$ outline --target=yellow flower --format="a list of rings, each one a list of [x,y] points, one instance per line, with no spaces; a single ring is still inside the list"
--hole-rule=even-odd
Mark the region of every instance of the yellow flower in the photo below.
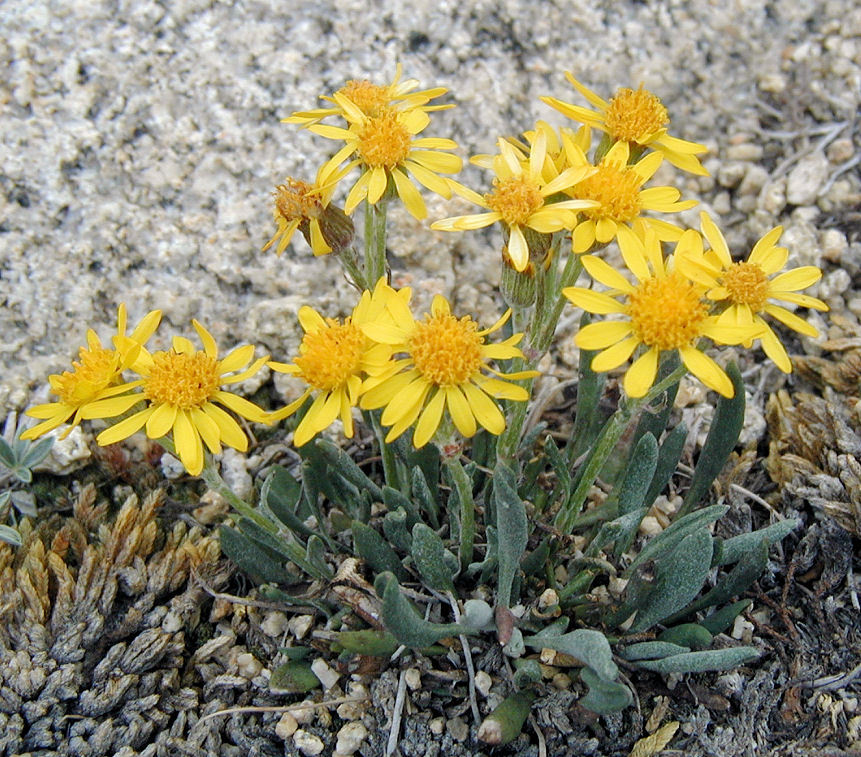
[[[619,230],[628,224],[651,228],[661,241],[677,241],[682,231],[669,223],[642,216],[642,211],[677,212],[696,206],[696,201],[677,201],[681,194],[677,188],[665,186],[642,189],[643,185],[655,174],[663,159],[662,153],[650,153],[629,166],[630,150],[627,142],[620,141],[614,144],[598,165],[595,173],[573,187],[569,194],[577,199],[597,201],[599,207],[582,211],[583,218],[572,232],[573,252],[579,253],[588,251],[595,243],[606,244],[616,238]],[[569,143],[569,160],[572,165],[582,164],[587,159],[579,144]]]
[[[417,219],[426,218],[427,211],[420,193],[407,174],[430,190],[448,199],[451,195],[450,180],[440,177],[436,173],[457,173],[463,167],[459,156],[439,151],[455,149],[457,145],[454,141],[442,138],[416,137],[428,125],[427,115],[419,110],[400,111],[390,108],[384,109],[377,115],[367,116],[346,97],[337,94],[333,97],[344,110],[344,116],[350,124],[349,129],[321,124],[309,126],[311,131],[327,138],[342,140],[346,143],[321,170],[331,172],[349,157],[357,156],[342,169],[345,173],[357,166],[362,167],[362,173],[347,195],[344,209],[349,215],[363,199],[374,205],[381,200],[391,181],[395,193],[400,197],[408,211]]]
[[[498,221],[504,224],[509,234],[507,252],[516,271],[525,271],[529,261],[529,247],[524,231],[530,229],[541,234],[549,234],[576,225],[576,210],[598,207],[598,203],[587,200],[565,200],[558,202],[547,202],[552,196],[569,190],[576,184],[597,171],[594,167],[583,165],[557,172],[553,161],[547,158],[547,132],[539,127],[530,146],[527,159],[523,160],[517,150],[503,138],[498,141],[500,153],[492,163],[496,175],[493,191],[482,196],[462,186],[455,191],[491,212],[481,214],[460,216],[441,220],[432,224],[431,229],[449,231],[479,229]]]
[[[707,151],[707,146],[670,136],[667,131],[670,120],[666,109],[658,97],[641,87],[636,90],[621,87],[608,102],[578,81],[567,71],[566,78],[597,110],[593,110],[564,102],[553,97],[540,97],[541,100],[566,116],[607,133],[612,140],[624,142],[644,148],[648,147],[660,152],[671,164],[696,175],[709,175],[696,156]]]
[[[365,79],[349,81],[332,96],[322,96],[323,99],[333,103],[332,107],[314,109],[309,111],[293,113],[291,117],[282,120],[282,122],[310,126],[329,116],[340,116],[346,118],[345,111],[336,96],[347,99],[366,116],[376,117],[389,108],[426,112],[447,109],[453,105],[426,105],[429,101],[445,94],[448,90],[441,87],[412,92],[420,83],[414,79],[400,80],[402,69],[401,64],[397,64],[395,76],[392,82],[386,85],[377,85]]]
[[[415,423],[413,443],[416,448],[422,447],[432,439],[440,424],[446,407],[457,430],[465,437],[474,436],[478,424],[497,436],[505,429],[505,418],[493,398],[526,401],[529,395],[524,387],[495,378],[522,379],[538,375],[533,370],[503,375],[489,367],[488,361],[524,357],[516,346],[524,335],[517,334],[498,344],[485,344],[485,336],[500,328],[510,316],[510,310],[490,329],[479,330],[476,322],[468,315],[458,319],[451,313],[449,303],[440,295],[434,298],[431,311],[420,321],[414,319],[408,305],[410,290],[404,289],[386,303],[394,325],[370,323],[362,327],[366,334],[377,342],[391,345],[395,353],[406,353],[405,357],[393,361],[389,370],[366,382],[360,405],[364,410],[385,407],[380,421],[390,427],[385,442],[392,442]]]
[[[627,267],[635,277],[635,284],[598,257],[587,255],[583,257],[583,265],[593,278],[611,289],[606,294],[579,287],[568,287],[562,292],[573,304],[591,313],[622,316],[619,320],[609,320],[587,325],[578,332],[574,342],[582,349],[601,350],[592,361],[591,368],[599,372],[609,371],[625,363],[641,345],[644,349],[625,374],[624,387],[629,397],[640,397],[646,394],[655,381],[660,354],[667,351],[677,351],[684,365],[707,386],[727,397],[733,397],[733,383],[714,360],[703,353],[696,344],[702,336],[719,343],[737,344],[759,333],[757,328],[722,324],[709,311],[709,303],[703,296],[703,288],[672,267],[670,259],[663,259],[659,240],[653,232],[647,232],[645,244],[630,230],[624,228],[619,235],[619,244]],[[694,231],[686,232],[679,245],[685,247]]]
[[[72,419],[71,424],[62,436],[66,437],[83,418],[91,417],[86,414],[95,402],[129,391],[140,383],[121,384],[121,375],[126,369],[134,368],[142,354],[148,354],[143,346],[156,329],[161,317],[161,311],[157,310],[148,313],[130,335],[126,336],[127,313],[125,305],[121,304],[118,309],[117,334],[113,337],[114,349],[104,347],[96,333],[91,328],[87,333],[87,346],[79,349],[79,361],[72,361],[73,370],[48,376],[53,393],[60,397],[58,402],[37,405],[27,410],[25,415],[44,420],[21,434],[21,439],[36,439]]]
[[[385,318],[385,300],[394,293],[381,278],[372,294],[366,290],[351,315],[342,322],[331,318],[325,319],[309,306],[303,306],[299,311],[298,316],[305,333],[299,348],[299,354],[291,364],[271,361],[268,366],[277,371],[294,375],[306,382],[308,386],[298,399],[270,415],[271,422],[279,421],[295,413],[315,391],[317,395],[294,432],[294,443],[297,447],[305,444],[340,416],[347,438],[353,437],[352,408],[356,406],[362,389],[363,374],[376,375],[386,368],[392,352],[388,345],[375,343],[365,335],[361,328],[364,324]]]
[[[718,228],[706,213],[701,213],[701,229],[711,248],[704,253],[702,245],[689,249],[686,254],[678,256],[677,266],[687,275],[707,288],[706,297],[726,306],[718,319],[718,323],[758,327],[763,348],[768,357],[785,373],[791,372],[792,366],[783,344],[761,315],[769,315],[794,331],[809,337],[819,336],[817,329],[796,314],[771,301],[775,300],[827,312],[828,306],[821,300],[798,292],[819,280],[822,274],[820,269],[814,266],[802,266],[776,275],[786,264],[789,251],[776,245],[782,232],[782,227],[776,227],[763,236],[754,246],[747,261],[733,262],[725,239]],[[746,347],[753,345],[750,339],[745,342]]]
[[[341,250],[350,244],[353,234],[352,221],[339,209],[329,204],[338,181],[347,173],[324,166],[319,172],[313,184],[289,177],[273,193],[274,202],[273,213],[278,228],[275,234],[262,249],[264,253],[277,242],[276,253],[280,256],[291,240],[297,229],[301,231],[308,241],[315,256],[332,253],[333,245]]]
[[[223,444],[246,452],[249,442],[241,427],[222,406],[251,421],[265,423],[268,417],[263,410],[251,402],[224,390],[223,386],[244,381],[258,371],[268,359],[267,355],[243,370],[253,357],[254,348],[251,344],[237,348],[220,361],[214,338],[196,319],[193,324],[205,349],[197,351],[189,339],[174,336],[172,349],[149,354],[137,369],[143,379],[124,386],[129,389],[142,385],[142,391],[93,403],[85,411],[84,418],[111,418],[126,412],[143,399],[147,401],[146,407],[100,433],[96,441],[103,446],[121,441],[145,426],[148,438],[158,439],[172,432],[175,448],[180,460],[189,473],[198,476],[204,465],[203,442],[212,453],[220,453]]]

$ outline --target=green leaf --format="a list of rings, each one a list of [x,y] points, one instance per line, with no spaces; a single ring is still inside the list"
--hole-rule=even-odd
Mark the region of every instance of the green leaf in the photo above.
[[[540,683],[542,679],[542,671],[541,666],[537,660],[532,658],[521,658],[514,661],[515,672],[513,676],[513,683],[519,690],[529,685]]]
[[[711,535],[703,529],[685,537],[671,554],[664,554],[655,567],[656,577],[651,590],[645,598],[645,602],[638,607],[637,615],[630,630],[633,634],[646,630],[684,607],[699,593],[709,573],[713,548]]]
[[[612,651],[606,637],[601,632],[589,629],[580,629],[557,636],[553,636],[543,633],[524,638],[524,643],[528,646],[535,648],[550,648],[569,655],[589,666],[600,676],[607,681],[615,680],[618,674],[618,669],[612,658]]]
[[[551,552],[550,539],[548,536],[531,552],[523,557],[521,561],[521,569],[525,575],[543,575],[544,569]]]
[[[658,440],[667,427],[667,423],[675,401],[679,387],[679,382],[676,382],[645,408],[641,415],[634,438],[638,440],[647,433],[651,433]],[[664,352],[662,358],[656,380],[656,384],[668,377],[678,366],[680,361],[676,352]]]
[[[728,574],[721,576],[714,587],[703,596],[668,620],[670,622],[680,619],[706,607],[722,604],[747,589],[763,572],[767,564],[769,546],[767,540],[762,540],[757,549],[747,552]]]
[[[648,542],[624,573],[626,577],[631,575],[636,568],[647,561],[657,559],[663,555],[674,551],[684,538],[717,520],[729,510],[729,506],[721,505],[714,505],[689,514],[678,519],[663,531]]]
[[[619,489],[618,502],[618,511],[621,516],[645,506],[643,499],[644,494],[654,475],[658,459],[658,447],[656,439],[651,433],[646,433],[641,437],[632,454],[625,474]]]
[[[49,437],[33,442],[25,442],[24,450],[19,457],[19,462],[20,466],[31,470],[45,459],[49,454],[54,442],[53,437]]]
[[[726,539],[722,544],[722,550],[717,565],[724,565],[731,564],[740,560],[745,554],[756,550],[762,540],[766,541],[769,547],[781,540],[800,524],[800,520],[791,518],[773,524],[765,528]]]
[[[406,579],[408,575],[399,558],[392,548],[379,533],[369,526],[358,521],[353,521],[352,530],[355,550],[358,555],[363,558],[376,573],[390,572],[402,579]]]
[[[478,736],[481,741],[492,746],[504,746],[518,737],[529,714],[531,705],[537,694],[529,690],[514,692],[507,697],[484,719],[479,728]]]
[[[18,465],[18,461],[13,449],[3,437],[0,437],[0,461],[6,468],[11,469]]]
[[[259,582],[293,583],[297,577],[288,572],[282,565],[271,558],[266,554],[252,541],[238,531],[226,526],[219,526],[220,541],[222,552],[244,572]]]
[[[618,544],[627,542],[636,532],[644,516],[648,512],[647,508],[640,508],[603,524],[597,534],[592,540],[584,554],[587,557],[595,557],[608,545],[613,542]]]
[[[439,505],[437,499],[429,486],[421,468],[415,468],[412,473],[411,490],[414,498],[422,507],[427,514],[433,526],[438,528],[439,524]]]
[[[342,449],[337,445],[324,438],[318,438],[315,443],[317,448],[321,452],[327,463],[339,474],[343,476],[360,490],[368,491],[374,500],[383,501],[382,491]]]
[[[597,351],[581,350],[579,361],[576,408],[574,425],[567,450],[569,459],[572,462],[592,445],[604,420],[600,405],[607,374],[592,372],[591,365],[593,358],[597,355]],[[580,329],[591,322],[590,315],[584,312],[580,321]]]
[[[310,536],[313,532],[296,514],[302,495],[302,486],[287,470],[279,466],[275,466],[267,476],[261,488],[260,500],[274,517],[293,532],[305,536]]]
[[[26,467],[17,466],[11,469],[11,471],[18,480],[23,483],[28,484],[32,482],[32,472]]]
[[[687,437],[687,426],[682,421],[666,435],[660,447],[656,469],[643,502],[644,506],[650,507],[668,484],[679,463]]]
[[[399,491],[389,486],[385,486],[382,491],[383,493],[383,501],[389,511],[396,510],[400,508],[406,512],[407,516],[406,526],[409,530],[417,523],[422,521],[421,516],[414,502]]]
[[[345,650],[352,653],[367,656],[391,657],[400,645],[393,635],[389,632],[370,629],[352,631],[344,631],[336,633],[336,643]]]
[[[659,659],[692,651],[689,647],[665,641],[648,641],[629,645],[616,651],[618,656],[627,661],[637,661],[645,659]]]
[[[725,631],[730,627],[738,616],[752,604],[752,600],[748,599],[744,599],[736,602],[713,613],[702,620],[700,624],[708,630],[712,635],[716,635]]]
[[[569,468],[569,463],[558,449],[552,436],[546,435],[544,445],[544,451],[556,476],[556,484],[553,495],[556,501],[567,502],[572,490],[572,480]]]
[[[722,469],[737,442],[743,425],[745,408],[745,394],[743,380],[735,363],[730,363],[727,367],[727,372],[734,386],[734,396],[731,400],[720,395],[708,434],[693,474],[690,487],[685,497],[680,514],[684,514],[697,507]]]
[[[589,690],[587,694],[579,700],[579,704],[585,708],[600,715],[608,715],[619,711],[629,706],[633,700],[630,689],[619,682],[607,680],[600,676],[591,667],[584,667],[580,673],[581,680],[586,684]]]
[[[513,582],[521,559],[524,553],[528,538],[528,526],[524,504],[516,490],[516,475],[512,467],[500,461],[495,469],[493,495],[496,514],[498,563],[498,605],[506,607],[510,606]]]
[[[493,608],[488,603],[483,600],[477,599],[470,599],[465,601],[460,623],[478,631],[492,629],[495,625]]]
[[[416,568],[427,586],[437,591],[444,592],[454,592],[453,575],[445,555],[447,551],[442,540],[437,533],[427,526],[418,522],[412,529],[412,544],[411,553]]]
[[[711,645],[713,637],[712,633],[702,625],[694,623],[687,623],[669,628],[664,631],[658,636],[658,640],[683,646],[695,650],[703,649]]]
[[[391,632],[400,644],[415,649],[422,649],[430,646],[442,639],[473,631],[459,624],[436,624],[425,620],[402,594],[397,580],[392,573],[382,573],[378,584],[375,580],[375,590],[385,584],[382,596],[382,620],[387,630]]]
[[[717,650],[710,650],[691,652],[675,655],[657,660],[639,661],[635,664],[639,667],[663,674],[675,673],[679,674],[700,672],[728,670],[759,658],[761,652],[753,647],[733,647]]]
[[[412,544],[412,537],[410,533],[407,529],[407,514],[404,508],[397,508],[396,510],[387,512],[383,519],[383,530],[385,537],[391,545],[405,552],[409,552]]]
[[[20,547],[22,543],[22,539],[20,533],[15,529],[6,525],[0,525],[0,541],[1,541],[16,547]]]
[[[269,682],[270,690],[278,692],[300,694],[306,693],[322,685],[307,663],[296,661],[290,661],[278,667],[272,671]]]
[[[327,579],[331,579],[334,574],[332,569],[325,560],[326,551],[326,547],[322,539],[316,535],[312,535],[307,540],[305,557],[308,563],[314,566],[320,575]]]

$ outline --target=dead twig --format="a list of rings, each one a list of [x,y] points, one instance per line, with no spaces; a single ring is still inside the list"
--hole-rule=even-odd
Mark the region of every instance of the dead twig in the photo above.
[[[391,729],[387,743],[385,753],[386,757],[391,757],[395,752],[398,745],[403,706],[404,706],[406,689],[406,670],[402,670],[400,674],[396,698],[391,719]]]

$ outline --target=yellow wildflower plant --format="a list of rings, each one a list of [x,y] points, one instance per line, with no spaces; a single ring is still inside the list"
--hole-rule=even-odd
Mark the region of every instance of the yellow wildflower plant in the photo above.
[[[204,350],[197,350],[188,338],[174,337],[171,350],[149,353],[136,369],[143,378],[125,385],[125,390],[141,387],[142,391],[93,403],[85,411],[83,418],[111,418],[125,413],[144,400],[148,405],[100,433],[96,441],[103,446],[119,442],[144,427],[148,438],[158,439],[172,433],[176,453],[186,470],[193,475],[200,475],[205,462],[203,444],[213,453],[220,453],[223,444],[244,452],[248,447],[247,435],[225,408],[250,421],[264,423],[268,421],[266,412],[246,399],[224,390],[224,386],[244,381],[259,371],[268,359],[268,355],[248,364],[253,359],[254,345],[239,346],[219,361],[215,338],[198,322],[193,319],[193,325],[203,345]]]
[[[606,133],[612,141],[625,143],[642,148],[650,148],[659,152],[673,165],[692,174],[707,176],[708,172],[696,156],[708,151],[705,145],[670,136],[667,131],[670,120],[667,110],[658,97],[641,86],[636,90],[621,87],[608,102],[576,80],[570,72],[566,72],[566,77],[572,85],[596,110],[570,104],[556,98],[544,96],[539,99],[571,119],[598,129]]]
[[[357,405],[365,375],[376,376],[388,367],[392,351],[390,346],[373,342],[361,329],[366,324],[385,319],[385,301],[395,293],[380,279],[373,293],[364,290],[359,302],[350,315],[341,322],[332,318],[324,318],[310,306],[304,306],[299,310],[298,317],[305,333],[299,348],[299,354],[292,363],[269,361],[268,366],[276,371],[296,376],[307,384],[307,388],[297,400],[270,414],[270,421],[277,422],[293,414],[316,392],[313,402],[295,430],[293,442],[296,447],[302,446],[340,417],[346,437],[353,438],[352,408]]]
[[[610,288],[606,293],[580,287],[567,287],[562,292],[574,305],[594,314],[619,316],[619,320],[608,320],[586,325],[577,334],[574,341],[580,349],[601,350],[592,360],[591,367],[596,373],[612,370],[629,360],[639,348],[644,348],[625,374],[623,385],[628,397],[643,397],[655,382],[661,353],[676,351],[687,369],[707,386],[727,397],[733,397],[734,389],[731,380],[715,361],[700,350],[698,343],[703,336],[722,344],[738,344],[759,334],[759,328],[726,324],[710,313],[710,301],[704,297],[704,288],[674,268],[672,259],[663,257],[660,242],[654,232],[646,232],[645,243],[632,231],[626,228],[619,233],[619,243],[626,266],[635,279],[634,284],[620,272],[596,256],[583,255],[583,265],[594,280]],[[678,244],[683,247],[692,244],[690,231]]]
[[[530,146],[528,157],[524,161],[517,150],[502,137],[498,142],[500,153],[492,163],[496,176],[493,182],[494,190],[483,196],[464,187],[456,188],[457,193],[489,211],[481,214],[458,216],[434,222],[430,227],[435,230],[458,231],[482,228],[498,221],[503,223],[508,232],[507,253],[515,270],[524,272],[529,262],[529,247],[524,231],[530,229],[541,234],[550,234],[576,225],[576,211],[598,207],[598,202],[578,199],[547,202],[552,197],[569,190],[598,170],[588,165],[567,168],[557,173],[553,160],[547,161],[547,132],[539,128]]]
[[[686,254],[679,256],[677,266],[687,275],[709,289],[705,295],[725,308],[718,318],[718,324],[745,326],[755,326],[760,329],[759,338],[766,354],[782,372],[789,373],[793,368],[783,344],[763,316],[769,316],[796,332],[809,337],[818,337],[818,330],[802,318],[774,301],[826,312],[829,308],[822,300],[799,292],[821,279],[822,271],[814,266],[803,266],[779,273],[787,263],[788,249],[776,245],[782,233],[782,227],[778,226],[768,232],[753,247],[746,261],[733,262],[724,236],[706,213],[701,213],[701,229],[711,249],[704,251],[702,246],[689,249]],[[743,346],[750,347],[753,343],[749,338]]]
[[[399,62],[396,68],[396,73],[391,83],[384,85],[377,85],[366,79],[350,80],[332,96],[321,96],[322,99],[332,103],[330,107],[294,112],[289,118],[281,119],[283,123],[297,124],[305,127],[313,125],[330,116],[346,117],[344,108],[339,102],[339,97],[347,99],[367,117],[376,117],[389,108],[402,111],[413,110],[424,113],[454,107],[449,104],[427,105],[430,101],[447,93],[448,89],[440,87],[422,90],[413,92],[420,83],[415,79],[406,79],[401,82],[402,66]]]
[[[35,439],[68,422],[70,427],[62,433],[62,438],[66,436],[84,419],[92,416],[88,414],[95,403],[123,394],[141,383],[124,383],[121,378],[124,371],[135,367],[141,358],[141,353],[148,354],[143,346],[156,330],[161,317],[161,310],[150,311],[130,334],[126,336],[127,312],[125,304],[118,306],[117,333],[113,338],[114,348],[104,347],[93,329],[87,331],[87,346],[79,349],[79,361],[72,361],[73,370],[49,376],[49,382],[53,393],[59,397],[59,401],[33,406],[26,411],[26,415],[44,421],[21,433],[21,438],[27,440]]]
[[[334,248],[342,248],[350,243],[353,233],[352,223],[341,210],[330,205],[331,198],[339,181],[347,172],[325,166],[320,169],[314,182],[310,183],[289,177],[273,191],[273,214],[278,228],[275,234],[262,249],[264,253],[277,243],[276,254],[281,256],[297,230],[301,231],[308,241],[314,255],[319,256],[331,253]]]
[[[393,108],[385,108],[378,115],[367,116],[346,97],[337,94],[333,97],[344,110],[344,116],[350,125],[348,129],[318,123],[308,128],[315,133],[330,139],[342,140],[346,143],[322,168],[326,173],[333,171],[351,156],[356,156],[342,169],[347,172],[358,166],[363,172],[347,194],[344,210],[349,215],[363,199],[374,205],[382,199],[391,181],[394,190],[410,213],[420,221],[428,215],[422,196],[410,177],[428,189],[446,198],[451,196],[451,180],[440,177],[437,173],[456,173],[461,170],[462,161],[458,156],[440,151],[456,149],[458,145],[451,139],[428,137],[416,137],[429,125],[426,114],[418,110],[399,111]]]
[[[680,191],[674,187],[662,186],[643,189],[643,185],[653,177],[663,161],[663,154],[655,152],[647,154],[629,166],[631,153],[628,143],[621,141],[615,143],[597,165],[597,171],[573,187],[569,194],[576,199],[594,201],[598,206],[583,211],[581,219],[572,232],[572,248],[575,253],[588,252],[595,243],[606,244],[616,238],[620,229],[636,225],[651,228],[661,241],[677,241],[683,231],[667,222],[641,215],[645,210],[665,213],[678,212],[696,206],[695,200],[679,201]],[[585,152],[577,143],[567,142],[570,164],[581,165],[586,161]]]
[[[535,377],[535,371],[503,374],[490,367],[488,361],[524,357],[517,345],[524,335],[516,334],[500,343],[487,344],[484,337],[502,327],[510,315],[510,310],[490,328],[481,331],[471,316],[455,317],[448,302],[441,294],[434,298],[430,312],[421,320],[415,320],[409,307],[410,289],[404,289],[386,302],[393,324],[374,322],[362,326],[365,333],[376,342],[390,345],[396,356],[402,352],[405,356],[392,361],[390,369],[367,381],[360,402],[362,409],[384,408],[381,423],[390,428],[384,442],[391,443],[414,424],[413,445],[419,449],[431,440],[439,427],[446,409],[457,430],[465,437],[473,437],[479,425],[497,436],[505,430],[505,419],[494,399],[526,401],[530,395],[524,387],[501,379],[518,379]]]

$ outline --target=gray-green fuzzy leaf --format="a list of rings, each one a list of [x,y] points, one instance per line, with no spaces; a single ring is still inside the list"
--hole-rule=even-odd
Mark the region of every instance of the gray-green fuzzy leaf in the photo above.
[[[630,661],[636,661],[646,659],[659,659],[692,651],[689,647],[662,641],[648,641],[630,645],[617,650],[618,657]]]
[[[605,680],[589,667],[581,669],[580,678],[587,686],[589,690],[587,694],[579,700],[579,704],[589,710],[601,715],[608,715],[621,710],[630,705],[633,700],[631,692],[627,687],[616,681]]]
[[[643,502],[644,506],[650,507],[665,488],[669,482],[679,463],[687,437],[687,426],[681,422],[666,435],[660,447],[656,469]]]
[[[679,674],[714,671],[728,670],[759,658],[761,652],[753,647],[733,647],[724,649],[699,651],[675,655],[658,660],[639,661],[635,664],[639,667],[663,674],[675,673]]]
[[[387,571],[393,573],[404,580],[408,575],[399,558],[392,548],[377,531],[366,524],[353,520],[352,529],[355,552],[366,561],[375,572],[381,573]]]
[[[393,574],[381,574],[379,582],[375,582],[375,588],[386,584],[382,594],[382,620],[387,630],[403,645],[411,648],[418,649],[429,647],[441,639],[465,633],[472,633],[472,629],[468,629],[459,624],[436,624],[425,620],[402,594],[397,580]]]
[[[545,634],[539,634],[524,638],[524,643],[528,646],[535,648],[550,648],[569,655],[573,657],[592,668],[599,676],[608,681],[615,680],[618,674],[618,669],[612,658],[612,651],[606,637],[599,631],[588,629],[580,629],[558,636],[552,636]]]
[[[418,522],[413,528],[411,554],[416,567],[427,586],[441,592],[454,591],[453,575],[450,567],[450,562],[446,557],[446,550],[442,540],[436,532],[424,524]]]
[[[383,501],[382,491],[343,450],[337,445],[323,438],[317,438],[316,446],[333,469],[343,476],[360,490],[367,491],[376,501]]]
[[[644,499],[647,488],[653,478],[658,459],[658,445],[655,437],[650,433],[646,433],[641,437],[632,454],[623,480],[620,486],[618,500],[618,511],[621,516],[645,506]]]
[[[498,564],[498,603],[502,606],[510,606],[511,592],[516,572],[526,547],[528,536],[528,527],[524,503],[518,494],[516,488],[516,475],[513,469],[501,461],[496,468],[494,478],[494,503],[496,512]]]
[[[790,518],[773,524],[765,528],[726,539],[722,544],[722,548],[717,565],[724,565],[731,564],[738,561],[747,553],[755,549],[763,539],[767,541],[769,547],[781,540],[799,525],[799,520]]]

